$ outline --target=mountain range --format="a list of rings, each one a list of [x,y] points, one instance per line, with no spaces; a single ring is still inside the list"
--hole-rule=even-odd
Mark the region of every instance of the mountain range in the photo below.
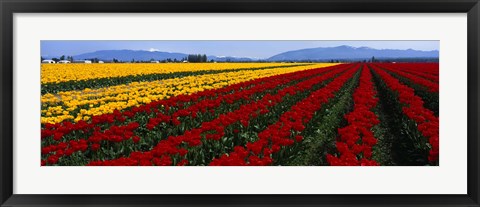
[[[393,49],[377,49],[366,47],[354,47],[343,45],[344,46],[332,47],[322,47],[288,51],[281,53],[265,59],[261,59],[246,57],[222,56],[207,55],[208,60],[212,60],[220,62],[229,61],[254,61],[258,60],[271,61],[293,61],[310,60],[317,61],[337,59],[338,60],[354,60],[369,59],[373,57],[378,59],[385,58],[439,58],[439,51],[435,50],[431,51],[424,51],[409,49],[405,50]],[[175,59],[180,60],[188,56],[188,54],[157,51],[135,50],[101,50],[72,56],[76,60],[99,58],[97,59],[110,61],[115,58],[120,61],[131,61],[132,59],[140,61],[148,61],[152,59],[157,60]],[[43,57],[48,59],[54,57]]]
[[[324,60],[339,59],[344,60],[348,59],[352,60],[363,59],[369,59],[373,57],[378,59],[383,58],[439,58],[439,52],[435,50],[433,51],[424,51],[409,49],[405,50],[393,49],[375,49],[367,47],[353,47],[343,45],[345,46],[331,47],[325,47],[313,48],[290,51],[278,54],[271,57],[266,60],[273,61],[281,61],[304,60]]]

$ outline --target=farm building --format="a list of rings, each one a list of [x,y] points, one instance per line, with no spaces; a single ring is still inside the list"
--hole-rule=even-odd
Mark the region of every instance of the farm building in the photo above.
[[[56,62],[52,60],[51,60],[43,60],[42,63],[50,63],[51,64]]]
[[[98,63],[104,63],[104,61],[98,61]]]
[[[85,63],[89,64],[93,62],[89,60],[74,60],[74,63]]]
[[[151,61],[151,63],[159,63],[159,61]]]
[[[70,61],[66,60],[62,60],[58,61],[58,63],[67,64],[68,63],[72,63]]]

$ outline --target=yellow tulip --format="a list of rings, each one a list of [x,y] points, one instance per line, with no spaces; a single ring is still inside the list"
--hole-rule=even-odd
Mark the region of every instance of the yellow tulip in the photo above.
[[[42,109],[48,112],[41,119],[41,123],[57,123],[70,119],[77,122],[80,120],[88,120],[92,116],[111,113],[115,110],[122,110],[131,107],[145,104],[183,94],[190,94],[211,89],[215,89],[242,82],[260,78],[306,70],[330,66],[335,64],[323,63],[290,67],[265,69],[252,71],[252,70],[235,71],[216,74],[201,75],[146,82],[135,82],[102,88],[96,89],[92,89],[88,88],[83,90],[63,91],[55,94],[46,94],[41,97]],[[245,63],[250,67],[257,65],[256,67],[264,67],[264,63]],[[88,105],[89,109],[81,109],[78,113],[74,114],[74,110]],[[140,72],[144,64],[138,64]],[[89,71],[91,66],[82,65]],[[238,65],[243,63],[224,63]],[[131,64],[130,67],[135,67],[137,64]],[[241,66],[228,66],[238,68]],[[43,66],[49,64],[41,64]],[[228,68],[224,65],[223,68]],[[195,70],[190,68],[189,70]]]

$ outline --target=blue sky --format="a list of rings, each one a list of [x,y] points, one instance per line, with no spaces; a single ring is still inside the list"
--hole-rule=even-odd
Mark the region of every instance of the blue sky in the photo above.
[[[206,41],[148,41],[138,40],[134,41],[100,40],[45,40],[41,42],[41,56],[75,55],[102,50],[118,50],[122,49],[139,50],[145,50],[169,52],[177,52],[191,54],[203,54],[221,56],[231,56],[261,58],[267,58],[280,53],[292,50],[320,47],[332,47],[346,45],[356,47],[369,47],[379,49],[411,49],[428,51],[431,50],[439,50],[439,41],[302,41]]]

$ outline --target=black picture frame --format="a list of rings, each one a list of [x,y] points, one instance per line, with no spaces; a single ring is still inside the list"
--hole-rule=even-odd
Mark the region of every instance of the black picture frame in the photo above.
[[[479,195],[479,121],[479,63],[480,57],[479,50],[480,46],[479,39],[480,5],[478,0],[412,0],[408,1],[394,0],[340,0],[336,1],[326,0],[200,0],[81,0],[0,0],[1,22],[1,44],[0,57],[1,69],[0,112],[1,116],[0,133],[0,185],[0,200],[1,206],[278,206],[417,206],[480,206]],[[468,193],[464,195],[310,195],[27,195],[13,194],[13,119],[13,110],[14,106],[13,101],[13,18],[14,13],[118,13],[116,12],[139,13],[154,13],[158,12],[173,13],[205,12],[222,13],[255,13],[259,12],[272,13],[286,12],[291,13],[323,12],[336,13],[467,13],[468,23],[468,175]]]

